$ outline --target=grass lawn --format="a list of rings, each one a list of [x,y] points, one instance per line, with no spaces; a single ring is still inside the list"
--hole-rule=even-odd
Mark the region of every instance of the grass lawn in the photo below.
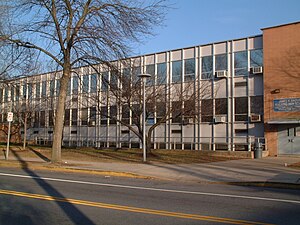
[[[72,149],[68,148],[62,148],[62,157],[63,161],[74,160],[89,161],[93,162],[97,161],[106,162],[141,162],[143,157],[141,149],[122,149],[118,150],[108,149],[81,148],[76,148]],[[150,162],[173,163],[205,163],[210,162],[231,160],[236,158],[232,158],[220,156],[212,156],[205,154],[201,151],[179,150],[152,150],[151,153],[147,154],[147,161]],[[26,150],[22,150],[21,146],[11,146],[9,154],[21,157],[37,158],[38,157],[43,159],[46,161],[50,161],[51,157],[51,148],[48,147],[32,146],[27,147]],[[6,149],[4,145],[0,145],[1,150],[5,150]]]

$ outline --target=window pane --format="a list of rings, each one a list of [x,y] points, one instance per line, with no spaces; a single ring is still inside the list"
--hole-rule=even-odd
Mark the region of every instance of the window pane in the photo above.
[[[185,78],[185,82],[186,81],[194,80],[195,76],[195,60],[194,58],[192,59],[187,59],[184,61],[185,65],[184,74]]]
[[[218,71],[223,70],[227,70],[227,54],[219,54],[221,55],[216,55],[215,58],[215,70]]]
[[[259,114],[263,114],[263,96],[252,96],[251,95],[250,100],[251,113]]]
[[[32,86],[32,85],[30,82],[27,87],[28,89],[28,96],[31,100],[33,92],[32,89],[33,91]]]
[[[240,51],[242,52],[238,52],[234,53],[234,60],[235,76],[244,76],[248,75],[248,55],[247,51]]]
[[[45,97],[46,95],[46,89],[47,85],[46,81],[43,81],[42,84],[42,97]]]
[[[221,98],[219,99],[215,99],[215,114],[218,115],[222,115],[227,114],[227,98]]]
[[[65,109],[65,113],[64,124],[66,126],[70,126],[70,109]]]
[[[81,111],[81,125],[88,125],[88,108],[83,108]]]
[[[83,79],[82,84],[82,92],[84,93],[88,93],[89,87],[89,75],[85,75],[81,78]]]
[[[146,73],[151,75],[151,77],[147,78],[146,81],[146,85],[149,86],[154,85],[155,77],[155,65],[153,64],[151,65],[147,65],[146,68]]]
[[[24,84],[23,87],[23,98],[26,98],[27,92],[27,84]],[[6,92],[6,87],[5,89],[5,94]]]
[[[204,56],[206,57],[202,57],[202,67],[201,65],[202,71],[201,78],[204,79],[210,79],[212,77],[213,65],[213,57],[211,56]]]
[[[167,64],[165,63],[160,63],[158,64],[157,65],[157,83],[160,84],[164,84],[166,83],[167,75]]]
[[[109,83],[108,77],[109,79],[108,74],[108,72],[105,72],[101,74],[101,82],[102,80],[101,89],[103,91],[107,91],[108,89],[108,81]]]
[[[211,99],[205,99],[201,100],[201,121],[204,122],[212,122],[213,120],[213,100]]]
[[[172,83],[176,83],[181,82],[182,68],[182,62],[180,61],[176,61],[172,62]]]
[[[77,126],[78,115],[76,114],[78,114],[78,110],[76,109],[72,109],[72,116],[71,125],[76,126]]]
[[[97,74],[92,74],[91,77],[91,83],[90,92],[92,93],[96,93],[97,91]]]
[[[60,87],[60,80],[56,80],[56,95],[58,96],[59,95]]]
[[[72,94],[78,94],[78,78],[79,77],[76,76],[72,77]]]
[[[263,66],[263,50],[261,49],[257,49],[255,50],[251,50],[250,53],[250,67],[256,67]]]
[[[248,110],[248,98],[246,97],[236,97],[235,100],[235,113],[238,114],[245,114],[243,113],[247,114]]]
[[[50,93],[50,96],[53,97],[54,96],[55,86],[54,88],[55,82],[54,84],[55,80],[51,80],[50,83],[50,91],[49,89]]]
[[[40,83],[36,83],[36,98],[40,98]]]

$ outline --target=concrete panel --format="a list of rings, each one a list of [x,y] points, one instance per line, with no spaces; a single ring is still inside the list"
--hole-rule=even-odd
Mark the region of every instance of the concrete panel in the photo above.
[[[196,57],[195,56],[195,49],[194,48],[190,48],[188,49],[184,49],[184,59],[188,59]]]
[[[215,95],[216,93],[215,97],[218,98],[223,98],[227,97],[227,91],[226,93],[227,88],[227,84],[226,79],[219,79],[221,80],[216,80],[215,83],[215,93],[216,91]]]
[[[254,124],[249,124],[249,128],[248,132],[249,136],[262,137],[264,136],[264,124],[262,123],[252,123]]]
[[[166,62],[166,53],[161,53],[157,54],[157,63],[161,63]]]
[[[155,60],[155,55],[147,55],[149,56],[145,56],[145,64],[147,65],[154,64]]]
[[[207,46],[202,46],[201,49],[201,56],[207,56],[212,55],[212,45],[205,45]]]
[[[223,42],[225,43],[220,43],[215,45],[214,54],[222,54],[227,52],[227,42]]]
[[[263,76],[261,75],[257,75],[249,78],[250,91],[250,95],[263,95],[264,90],[263,89]]]
[[[241,51],[242,51],[246,50],[247,46],[246,39],[244,39],[240,40],[234,41],[234,52]]]
[[[250,47],[248,47],[250,50],[255,49],[259,49],[263,48],[263,40],[262,36],[258,36],[258,37],[249,38],[248,42],[248,46]]]
[[[215,137],[226,137],[226,124],[216,124],[215,127]]]
[[[180,50],[176,50],[178,51],[172,51],[171,53],[171,57],[172,61],[181,60],[182,58],[181,52],[183,51]]]

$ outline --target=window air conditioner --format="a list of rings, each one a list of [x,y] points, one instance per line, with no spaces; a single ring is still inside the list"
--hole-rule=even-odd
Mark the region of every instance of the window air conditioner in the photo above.
[[[250,70],[251,73],[254,74],[259,74],[263,73],[263,67],[252,67]]]
[[[217,78],[222,78],[227,77],[227,71],[225,70],[219,70],[221,71],[216,71],[215,74]]]
[[[225,123],[226,121],[226,116],[215,116],[214,121],[216,123]]]
[[[255,122],[261,122],[261,115],[257,114],[252,114],[250,117],[250,122],[254,123]]]

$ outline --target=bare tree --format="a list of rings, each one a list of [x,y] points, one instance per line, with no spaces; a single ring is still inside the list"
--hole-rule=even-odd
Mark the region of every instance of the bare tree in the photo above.
[[[7,3],[13,8],[13,15],[17,15],[14,22],[18,28],[18,32],[1,34],[0,40],[10,44],[14,44],[18,46],[39,51],[54,61],[62,70],[62,76],[60,80],[60,88],[55,121],[52,150],[52,162],[57,162],[61,161],[61,149],[64,120],[65,102],[67,94],[67,89],[73,68],[83,64],[87,61],[91,63],[107,62],[113,59],[125,57],[129,53],[131,41],[137,41],[146,35],[151,34],[151,29],[154,25],[158,25],[163,21],[165,5],[163,1],[155,1],[151,3],[140,1],[127,0],[123,1],[117,0],[80,0],[76,1],[66,0],[20,0]]]
[[[193,78],[183,83],[181,82],[168,84],[166,80],[166,76],[157,76],[153,75],[148,81],[146,85],[146,97],[145,101],[146,105],[146,120],[152,120],[148,127],[148,131],[146,137],[146,146],[147,152],[150,152],[152,143],[152,135],[155,128],[171,120],[177,123],[196,123],[199,119],[201,112],[205,115],[212,105],[211,101],[204,101],[212,98],[211,87],[211,82],[199,82],[198,78]],[[92,66],[94,70],[101,78],[101,88],[97,94],[90,96],[88,105],[96,105],[102,119],[109,119],[126,127],[138,137],[142,143],[143,137],[142,116],[143,112],[142,97],[142,90],[141,81],[137,74],[140,73],[139,68],[129,65],[123,65],[126,69],[121,70],[110,65],[110,77],[107,72],[100,72],[97,67]],[[198,106],[200,101],[203,101],[202,111]]]

